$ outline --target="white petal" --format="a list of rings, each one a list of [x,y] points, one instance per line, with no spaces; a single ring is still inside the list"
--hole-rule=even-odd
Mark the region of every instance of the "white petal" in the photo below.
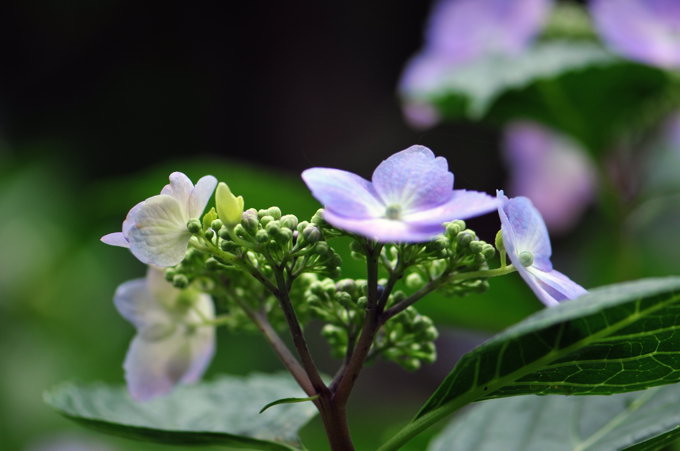
[[[141,261],[145,263],[162,267],[174,266],[183,259],[191,236],[186,227],[188,219],[178,201],[173,197],[161,194],[148,199],[140,206],[135,216],[135,224],[130,230],[128,236],[132,253]]]
[[[214,176],[207,175],[198,180],[189,197],[187,207],[187,212],[190,218],[199,218],[203,212],[217,184],[217,180]]]
[[[162,323],[168,321],[169,315],[157,298],[153,296],[148,287],[147,279],[136,279],[121,284],[117,289],[114,295],[114,304],[121,315],[133,324],[138,329],[154,323]]]
[[[169,179],[170,183],[162,189],[161,194],[165,194],[173,197],[178,200],[183,209],[188,204],[189,198],[194,187],[194,186],[190,179],[182,172],[174,172],[170,174]]]

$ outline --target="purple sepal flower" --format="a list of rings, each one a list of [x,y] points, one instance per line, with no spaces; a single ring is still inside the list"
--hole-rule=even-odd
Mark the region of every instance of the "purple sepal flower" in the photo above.
[[[439,0],[433,8],[426,27],[425,44],[422,50],[411,59],[403,73],[399,89],[405,100],[404,112],[407,118],[414,125],[422,127],[430,126],[437,122],[438,116],[430,109],[426,108],[427,104],[417,99],[435,90],[445,82],[446,75],[458,65],[468,62],[487,54],[513,54],[525,49],[542,27],[552,6],[553,0]]]
[[[497,200],[485,193],[453,189],[454,178],[445,159],[434,155],[431,150],[423,146],[414,145],[385,159],[375,170],[370,182],[353,173],[332,168],[312,168],[304,171],[302,177],[314,196],[324,205],[324,219],[337,228],[358,234],[382,242],[421,242],[428,241],[444,230],[442,223],[456,219],[464,219],[490,212],[497,207]]]
[[[645,63],[667,68],[680,68],[680,3],[676,0],[591,0],[589,4],[591,13],[599,33],[605,42],[615,51],[628,58]]]
[[[215,326],[203,324],[207,321],[214,319],[214,307],[210,296],[201,293],[177,289],[165,280],[161,271],[150,267],[146,279],[138,279],[126,282],[119,286],[114,296],[114,303],[120,314],[135,326],[137,333],[131,343],[124,363],[125,375],[129,392],[133,399],[140,401],[147,400],[168,393],[177,383],[191,383],[197,381],[202,375],[213,357],[215,348]]]
[[[553,269],[550,259],[552,253],[550,241],[546,226],[540,214],[528,198],[520,197],[509,199],[504,195],[503,191],[498,191],[497,196],[500,202],[498,210],[501,222],[501,228],[504,247],[510,260],[521,276],[540,300],[547,306],[553,306],[564,300],[576,298],[587,292],[584,288],[577,284],[561,273]]]
[[[194,185],[186,175],[180,172],[174,172],[169,176],[170,183],[163,188],[160,194],[141,202],[131,209],[122,225],[122,231],[105,235],[100,240],[105,243],[116,246],[127,247],[143,263],[163,267],[174,266],[183,259],[191,236],[187,229],[187,223],[190,219],[199,218],[206,206],[217,184],[217,180],[212,176],[204,176]]]
[[[527,196],[542,215],[551,232],[564,232],[570,229],[578,220],[595,196],[596,180],[595,168],[584,150],[573,141],[545,127],[533,122],[522,121],[510,124],[505,130],[503,149],[510,173],[509,191],[513,195]]]

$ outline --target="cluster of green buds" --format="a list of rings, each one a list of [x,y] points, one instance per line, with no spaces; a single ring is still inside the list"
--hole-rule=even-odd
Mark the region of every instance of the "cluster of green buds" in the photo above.
[[[415,308],[410,307],[392,318],[380,329],[375,338],[374,345],[369,358],[379,354],[384,358],[400,365],[408,370],[418,370],[423,363],[430,364],[434,362],[437,356],[434,342],[439,334],[432,320],[428,317],[417,312]],[[396,292],[394,296],[398,299],[404,296],[402,292]]]

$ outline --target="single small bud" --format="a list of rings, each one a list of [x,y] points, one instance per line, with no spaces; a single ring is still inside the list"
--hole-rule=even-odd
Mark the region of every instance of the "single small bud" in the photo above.
[[[307,242],[312,244],[318,242],[321,238],[321,233],[317,226],[312,225],[308,225],[302,232],[303,237]]]
[[[211,229],[209,229],[204,232],[204,237],[209,240],[212,240],[215,234],[213,230]]]
[[[187,224],[187,230],[192,234],[197,234],[201,232],[202,231],[202,227],[201,222],[197,219],[193,218],[195,219],[190,219]]]
[[[491,245],[487,243],[487,244],[484,245],[482,252],[482,254],[486,260],[488,260],[492,259],[495,255],[495,248]]]
[[[187,277],[185,275],[181,274],[177,274],[173,277],[172,282],[172,284],[177,288],[183,289],[187,286],[189,282]]]
[[[213,230],[218,231],[222,228],[223,224],[221,220],[219,219],[214,219],[216,220],[212,221],[210,226]]]
[[[241,219],[241,223],[245,230],[252,235],[256,233],[259,225],[259,221],[258,214],[256,210],[251,208],[251,209],[246,210],[243,214]]]
[[[225,240],[229,240],[231,239],[230,232],[229,228],[223,226],[222,228],[218,230],[218,235],[221,239]]]
[[[420,274],[416,273],[411,273],[406,277],[405,281],[406,287],[412,290],[416,290],[420,288],[424,285],[425,282]]]
[[[215,198],[216,208],[218,216],[227,227],[232,227],[241,222],[242,215],[243,213],[244,201],[242,196],[234,196],[228,186],[224,182],[220,182],[217,187],[215,194]]]
[[[227,240],[220,240],[219,244],[220,248],[221,249],[226,252],[235,253],[240,249],[239,245],[231,241]]]
[[[329,247],[327,243],[322,241],[317,243],[314,249],[319,255],[327,255],[329,251]]]
[[[224,265],[214,258],[210,257],[205,261],[205,265],[208,270],[217,270],[223,267]]]
[[[171,268],[167,268],[164,274],[165,278],[168,282],[172,282],[173,279],[176,274],[176,273],[175,269]]]
[[[266,231],[261,229],[256,232],[256,234],[255,238],[257,242],[262,243],[266,243],[270,240],[269,235]]]
[[[470,231],[468,230],[464,230],[458,234],[456,238],[458,246],[463,247],[467,247],[475,238],[474,234]]]
[[[271,222],[275,220],[274,217],[273,217],[269,215],[265,215],[260,218],[260,224],[264,227],[265,227]]]
[[[504,242],[503,241],[502,230],[499,230],[496,235],[495,238],[495,245],[496,249],[500,252],[505,252]]]
[[[534,258],[532,253],[528,251],[523,251],[519,253],[518,257],[521,265],[525,267],[531,266],[534,262]]]
[[[323,218],[323,209],[318,209],[312,217],[310,221],[311,223],[316,225],[320,227],[324,225],[325,224],[325,220]]]
[[[357,286],[356,282],[352,279],[342,279],[336,283],[336,290],[352,294],[356,292]]]
[[[293,215],[285,215],[280,218],[280,222],[282,226],[290,229],[291,230],[295,230],[299,222],[297,217]]]
[[[482,241],[473,240],[472,242],[471,240],[469,247],[472,252],[478,254],[480,254],[483,250],[485,243]]]
[[[282,214],[280,208],[275,206],[268,208],[268,215],[273,217],[275,219],[280,219]]]

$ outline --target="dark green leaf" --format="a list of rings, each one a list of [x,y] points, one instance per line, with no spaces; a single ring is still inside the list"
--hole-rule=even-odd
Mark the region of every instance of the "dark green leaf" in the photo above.
[[[210,382],[177,388],[170,395],[141,403],[133,401],[124,387],[112,387],[100,384],[82,386],[67,382],[45,393],[45,401],[68,418],[102,431],[135,439],[165,443],[193,445],[198,444],[217,444],[240,448],[271,450],[291,450],[297,441],[297,432],[317,412],[313,405],[289,405],[258,416],[258,407],[270,399],[300,393],[299,389],[291,378],[286,374],[272,375],[256,374],[248,377],[225,376]]]
[[[475,400],[526,394],[610,394],[638,390],[653,386],[674,383],[680,379],[680,277],[636,281],[600,288],[580,298],[540,312],[497,335],[462,358],[409,425],[389,442],[385,449],[391,449],[457,409]]]
[[[576,397],[554,396],[523,396],[483,402],[450,423],[430,445],[429,451],[494,451],[499,449],[537,451],[603,451],[627,449],[649,450],[670,443],[680,435],[680,385],[675,384],[636,392],[607,396],[582,396]]]
[[[314,396],[305,398],[283,398],[269,403],[264,406],[258,413],[262,413],[271,407],[282,404],[298,403],[303,402],[312,401],[319,398],[319,394]]]

